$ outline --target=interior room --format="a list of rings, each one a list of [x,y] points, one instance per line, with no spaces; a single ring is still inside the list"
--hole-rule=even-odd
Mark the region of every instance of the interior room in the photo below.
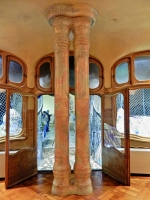
[[[138,195],[138,191],[135,195],[116,190],[106,194],[101,187],[109,179],[115,184],[126,186],[130,191],[135,176],[149,178],[150,170],[150,130],[149,126],[150,114],[150,2],[141,0],[132,1],[107,0],[103,1],[77,0],[68,1],[52,0],[39,1],[8,0],[0,2],[0,134],[0,181],[3,185],[2,192],[0,187],[0,200],[10,188],[14,188],[18,184],[36,177],[50,177],[50,193],[44,193],[51,198],[70,196],[76,199],[81,196],[85,199],[94,199],[96,194],[98,199],[109,196],[116,199],[123,195],[128,199],[132,196],[134,200]],[[143,196],[150,197],[150,192],[144,191]]]

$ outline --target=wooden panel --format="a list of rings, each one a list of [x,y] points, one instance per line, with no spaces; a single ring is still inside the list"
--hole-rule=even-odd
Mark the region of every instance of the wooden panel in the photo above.
[[[102,165],[102,169],[104,173],[108,174],[112,177],[118,180],[123,183],[126,183],[125,175],[126,173],[126,169],[124,164],[124,160],[125,158],[124,154],[120,152],[113,148],[104,148],[103,146],[102,150],[103,160]]]
[[[110,136],[110,140],[113,142],[111,143],[115,142],[115,138],[116,116],[116,102],[115,97],[116,99],[116,94],[114,93],[107,95],[105,95],[102,99],[102,110],[103,108],[102,117],[102,146],[103,144],[102,151],[102,169],[105,173],[118,180],[126,185],[130,185],[130,144],[129,139],[130,141],[129,134],[129,109],[128,104],[129,106],[128,90],[125,89],[123,92],[124,98],[124,108],[125,112],[124,121],[124,128],[125,126],[124,133],[124,149],[121,150],[121,144],[120,147],[119,152],[114,144],[112,149],[112,147],[108,146],[111,144],[107,144],[107,149],[104,142],[105,134],[104,127],[104,123],[109,122],[109,125],[113,126],[112,127],[110,131],[111,135]]]
[[[30,177],[36,174],[37,172],[37,161],[36,156],[37,158],[37,152],[36,148],[32,148],[34,149],[27,149],[21,150],[14,154],[10,155],[9,156],[8,164],[6,167],[7,175],[5,185],[6,183],[6,188],[10,187],[25,179]]]

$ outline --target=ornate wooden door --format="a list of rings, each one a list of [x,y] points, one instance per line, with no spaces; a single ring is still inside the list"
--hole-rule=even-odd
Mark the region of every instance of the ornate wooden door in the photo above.
[[[130,152],[129,131],[129,104],[128,91],[127,89],[122,91],[122,92],[104,95],[102,98],[102,110],[103,108],[102,117],[102,136],[102,170],[103,172],[116,179],[126,185],[130,185]]]
[[[14,90],[7,90],[6,114],[6,153],[5,162],[6,160],[5,167],[5,187],[8,188],[34,175],[37,173],[37,151],[36,128],[37,124],[36,119],[36,98],[32,95],[28,95],[21,93],[19,93]],[[15,142],[15,147],[14,145]]]

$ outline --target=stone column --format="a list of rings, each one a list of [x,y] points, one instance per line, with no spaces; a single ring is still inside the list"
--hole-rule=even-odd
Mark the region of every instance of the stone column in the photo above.
[[[78,17],[73,19],[74,25],[74,46],[75,68],[75,103],[76,125],[76,149],[74,170],[75,178],[75,185],[77,185],[78,189],[78,194],[81,195],[85,195],[89,194],[93,191],[90,176],[91,172],[90,161],[90,156],[89,133],[89,48],[90,44],[89,39],[89,35],[91,23],[91,19],[87,17]]]
[[[54,178],[52,189],[52,193],[55,195],[62,196],[67,195],[69,191],[70,183],[69,181],[71,168],[69,162],[69,35],[71,24],[71,19],[63,16],[57,16],[52,20],[52,24],[54,31],[54,43],[55,65],[55,159],[54,166],[53,170]]]
[[[61,196],[73,194],[84,195],[90,194],[93,191],[90,176],[91,169],[90,168],[89,136],[89,76],[89,34],[90,26],[94,24],[97,18],[98,14],[94,8],[87,4],[58,4],[51,5],[47,13],[47,17],[54,30],[54,35],[55,71],[55,141],[55,160],[53,172],[54,174],[54,179],[52,189],[52,193],[55,195]],[[74,44],[75,68],[75,82],[76,120],[76,159],[74,167],[75,177],[75,181],[71,180],[69,184],[70,169],[69,158],[69,33],[72,28],[75,36]]]

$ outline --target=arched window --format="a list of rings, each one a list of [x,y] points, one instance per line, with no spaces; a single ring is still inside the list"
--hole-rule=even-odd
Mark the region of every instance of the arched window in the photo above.
[[[127,83],[129,79],[129,75],[128,62],[124,62],[120,64],[116,67],[115,74],[116,82],[119,84]]]
[[[16,83],[21,83],[23,79],[23,71],[22,67],[18,62],[11,60],[9,63],[9,65],[8,72],[9,70],[8,75],[9,81]]]
[[[112,86],[117,89],[118,87],[127,86],[132,86],[141,84],[146,83],[144,84],[149,84],[150,82],[150,51],[144,51],[146,52],[142,52],[134,53],[130,54],[124,57],[115,63],[112,68]]]
[[[125,86],[130,84],[130,72],[131,74],[130,60],[129,58],[125,58],[123,59],[118,62],[117,62],[113,68],[113,75],[112,73],[113,81],[113,85],[116,87],[120,87]]]
[[[42,58],[41,58],[37,65],[36,70],[37,68],[36,73],[37,81],[36,81],[38,89],[41,91],[50,92],[54,93],[54,67],[55,69],[54,60],[54,54],[50,54]],[[90,93],[97,91],[101,89],[103,85],[103,69],[101,65],[97,60],[90,57],[89,60],[89,87]],[[73,52],[70,52],[69,61],[69,82],[70,92],[73,92],[74,94],[75,88],[75,73],[74,56]]]
[[[25,84],[27,76],[26,73],[26,67],[22,60],[14,56],[7,52],[1,51],[0,52],[0,83],[3,84],[8,84],[19,86],[23,86]]]
[[[37,77],[36,75],[37,79],[37,87],[42,91],[52,91],[53,86],[54,76],[53,64],[51,56],[45,58],[41,60],[40,60],[37,66],[37,72],[36,70]]]
[[[145,81],[150,80],[150,55],[141,55],[143,56],[139,56],[135,57],[134,61],[135,71],[135,78],[139,81]]]

